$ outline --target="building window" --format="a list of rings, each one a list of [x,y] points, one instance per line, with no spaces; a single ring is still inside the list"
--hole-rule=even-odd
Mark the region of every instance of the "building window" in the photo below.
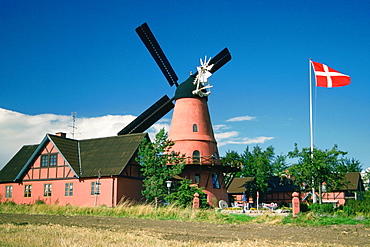
[[[12,192],[13,186],[9,185],[11,186],[5,186],[5,198],[12,198]]]
[[[32,189],[32,185],[25,185],[24,188],[24,197],[31,197]]]
[[[41,158],[41,166],[48,166],[48,162],[49,156],[47,155],[42,155]]]
[[[200,181],[200,174],[195,174],[195,183],[199,183]]]
[[[56,166],[57,164],[57,154],[49,154],[45,155],[41,155],[41,165],[42,167],[51,166]]]
[[[100,182],[91,182],[91,195],[99,195],[100,193]]]
[[[193,124],[193,132],[198,132],[198,128],[197,124]]]
[[[44,196],[46,197],[50,197],[52,194],[52,184],[44,184]]]
[[[193,153],[193,164],[199,164],[200,162],[200,152],[197,150],[196,149]]]
[[[219,180],[218,178],[218,174],[214,172],[212,174],[212,180],[213,188],[218,189],[220,188]]]
[[[51,154],[50,157],[50,161],[49,165],[52,166],[56,166],[57,164],[57,154]]]
[[[65,183],[65,196],[73,196],[73,183]]]

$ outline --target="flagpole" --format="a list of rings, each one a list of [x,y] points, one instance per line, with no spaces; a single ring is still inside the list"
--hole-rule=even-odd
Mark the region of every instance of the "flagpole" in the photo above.
[[[311,154],[313,154],[314,145],[313,142],[313,110],[312,89],[312,74],[311,63],[311,59],[309,59],[309,75],[310,93],[310,108],[309,112],[310,118],[310,144]]]
[[[311,59],[309,59],[309,76],[310,94],[310,114],[309,112],[310,118],[310,142],[311,158],[311,162],[313,162],[314,141],[313,136],[313,98],[312,76],[312,72],[311,65],[312,67]],[[316,195],[314,185],[314,178],[312,178],[312,195],[313,203],[316,203]]]

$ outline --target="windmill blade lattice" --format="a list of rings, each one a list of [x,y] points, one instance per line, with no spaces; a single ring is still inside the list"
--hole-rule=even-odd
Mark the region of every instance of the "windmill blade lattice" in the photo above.
[[[214,57],[213,57],[209,63],[214,65],[210,71],[212,74],[222,67],[223,66],[228,62],[231,60],[231,55],[228,49],[229,48],[224,48],[223,50]]]
[[[172,103],[172,99],[171,99],[166,95],[165,95],[135,119],[128,125],[117,134],[120,135],[136,133],[141,133],[151,127],[151,126],[165,115],[174,108],[174,104]]]
[[[175,85],[178,86],[178,78],[175,72],[169,62],[163,51],[156,40],[147,23],[145,23],[135,29],[137,33],[148,50],[161,70],[164,75],[171,86]]]

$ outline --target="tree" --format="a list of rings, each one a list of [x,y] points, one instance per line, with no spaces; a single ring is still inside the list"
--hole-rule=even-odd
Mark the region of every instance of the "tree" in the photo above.
[[[207,201],[205,197],[205,193],[201,190],[204,188],[199,188],[195,185],[191,185],[191,180],[184,178],[179,182],[174,184],[173,188],[174,186],[173,192],[168,195],[166,199],[170,202],[172,203],[176,203],[182,207],[186,207],[192,205],[194,194],[197,193],[199,194],[200,202],[200,207],[206,207],[207,203]]]
[[[368,168],[364,171],[363,178],[364,183],[365,187],[365,191],[366,190],[369,192],[366,194],[370,195],[370,172],[370,168]],[[369,195],[369,200],[370,198],[370,197]]]
[[[156,204],[167,196],[167,192],[166,181],[171,180],[176,175],[180,174],[184,167],[184,158],[179,156],[179,153],[170,152],[171,147],[175,144],[172,141],[168,140],[168,134],[162,129],[156,134],[154,142],[151,142],[145,138],[144,139],[139,147],[137,161],[141,166],[140,170],[145,178],[144,177],[143,184],[144,190],[141,192],[148,202],[155,202]]]
[[[352,158],[353,159],[346,158],[341,162],[343,162],[343,166],[345,167],[347,173],[350,172],[361,172],[362,168],[361,162],[359,160]]]
[[[221,162],[223,166],[237,167],[240,168],[242,167],[242,163],[240,155],[237,152],[228,150],[230,151],[227,151],[225,157],[221,158]],[[230,183],[237,173],[238,172],[227,172],[229,173],[225,173],[224,176],[225,184],[227,185]]]
[[[286,165],[285,160],[285,156],[281,155],[275,157],[274,150],[275,149],[271,146],[263,150],[260,146],[255,146],[253,151],[249,151],[248,146],[240,157],[242,163],[242,167],[241,171],[236,175],[239,177],[253,177],[254,179],[250,181],[246,184],[246,195],[253,198],[255,201],[257,192],[258,191],[262,193],[266,192],[268,185],[268,180],[270,177],[278,175],[282,170],[285,170]]]
[[[344,157],[347,153],[339,150],[336,145],[330,150],[322,150],[314,148],[313,153],[312,153],[310,148],[303,148],[300,152],[297,145],[296,143],[294,151],[289,152],[288,155],[291,158],[297,158],[298,160],[296,164],[289,167],[289,175],[293,176],[296,185],[306,184],[310,187],[319,191],[319,201],[321,204],[321,195],[322,183],[326,183],[327,190],[339,188],[345,184],[345,175],[347,172],[347,167],[345,166]]]

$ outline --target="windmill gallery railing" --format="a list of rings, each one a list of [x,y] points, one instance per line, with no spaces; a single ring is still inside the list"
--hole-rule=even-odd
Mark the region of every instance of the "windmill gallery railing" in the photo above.
[[[216,158],[216,157],[212,155],[210,156],[189,156],[185,157],[185,164],[188,165],[204,165],[219,166],[230,167],[240,169],[241,167],[241,163],[237,162],[224,162],[223,158]]]

